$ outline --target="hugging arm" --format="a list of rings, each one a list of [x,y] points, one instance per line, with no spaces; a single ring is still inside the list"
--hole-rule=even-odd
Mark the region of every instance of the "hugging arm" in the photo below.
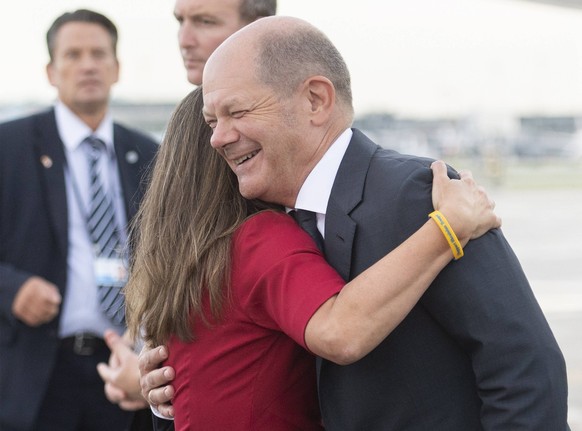
[[[372,266],[345,285],[339,293],[327,301],[314,313],[305,330],[305,341],[310,350],[316,355],[341,365],[353,363],[366,355],[388,336],[391,331],[405,318],[439,273],[454,257],[448,242],[435,221],[427,218],[424,224],[399,246]],[[469,173],[462,174],[460,180],[449,180],[444,162],[434,162],[433,167],[433,206],[448,215],[450,223],[463,246],[472,238],[478,237],[490,229],[499,227],[501,221],[493,212],[494,205],[482,188],[476,185]]]

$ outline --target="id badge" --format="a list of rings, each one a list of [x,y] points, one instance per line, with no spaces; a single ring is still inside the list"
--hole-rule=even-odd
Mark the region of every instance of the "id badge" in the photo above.
[[[95,274],[97,285],[102,286],[107,286],[122,287],[126,284],[128,277],[127,267],[124,260],[119,258],[115,258],[97,257],[94,262]]]

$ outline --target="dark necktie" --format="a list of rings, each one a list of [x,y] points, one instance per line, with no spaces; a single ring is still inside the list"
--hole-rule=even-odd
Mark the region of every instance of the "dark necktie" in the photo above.
[[[90,200],[87,221],[90,237],[93,243],[98,257],[120,259],[122,255],[122,245],[117,226],[112,198],[105,190],[98,163],[101,156],[105,151],[105,144],[97,138],[91,136],[84,140],[89,144],[88,154],[90,181]],[[121,290],[123,286],[117,280],[110,283],[98,284],[98,290],[101,307],[106,316],[114,323],[123,324],[125,315],[124,300]]]
[[[310,235],[315,242],[317,246],[320,251],[324,252],[324,242],[323,238],[321,234],[317,228],[317,224],[316,213],[306,210],[299,209],[291,212],[291,213],[297,222],[301,227],[304,230]]]

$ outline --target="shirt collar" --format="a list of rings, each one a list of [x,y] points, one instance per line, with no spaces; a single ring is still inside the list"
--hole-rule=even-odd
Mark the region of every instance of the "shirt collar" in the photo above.
[[[113,139],[113,121],[111,116],[108,111],[96,131],[92,131],[90,127],[88,126],[61,101],[57,101],[55,105],[55,116],[59,135],[66,149],[73,151],[82,143],[84,139],[91,135],[95,136],[104,142],[109,154],[114,154]]]
[[[309,210],[316,213],[325,214],[333,185],[338,170],[353,134],[352,130],[348,128],[336,139],[307,177],[302,186],[298,194],[296,201],[295,208]]]

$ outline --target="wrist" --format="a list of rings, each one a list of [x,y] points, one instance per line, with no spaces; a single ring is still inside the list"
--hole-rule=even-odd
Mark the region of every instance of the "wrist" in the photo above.
[[[432,218],[439,228],[451,250],[453,254],[454,259],[457,260],[461,258],[464,254],[463,247],[455,232],[449,222],[443,214],[440,211],[436,210],[429,214],[429,217]]]

